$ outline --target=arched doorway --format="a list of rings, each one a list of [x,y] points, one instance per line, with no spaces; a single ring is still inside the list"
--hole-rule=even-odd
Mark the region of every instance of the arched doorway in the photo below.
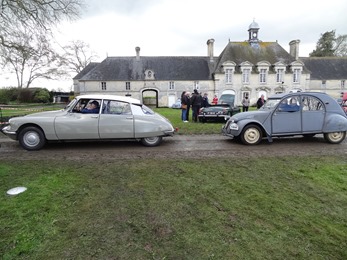
[[[144,104],[150,107],[154,107],[157,108],[158,106],[158,91],[155,89],[146,89],[142,91],[142,96],[143,104]]]

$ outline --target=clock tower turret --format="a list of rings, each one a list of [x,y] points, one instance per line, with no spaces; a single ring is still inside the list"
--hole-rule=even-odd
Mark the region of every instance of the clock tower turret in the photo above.
[[[258,43],[259,41],[258,36],[258,32],[260,28],[259,27],[258,23],[256,23],[253,19],[253,21],[249,26],[248,33],[249,31],[249,40],[247,40],[251,43]]]

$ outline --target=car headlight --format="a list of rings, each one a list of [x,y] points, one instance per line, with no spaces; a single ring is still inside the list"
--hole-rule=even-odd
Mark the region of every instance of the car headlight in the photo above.
[[[238,130],[239,129],[238,125],[234,122],[232,122],[229,126],[230,129],[233,130]]]

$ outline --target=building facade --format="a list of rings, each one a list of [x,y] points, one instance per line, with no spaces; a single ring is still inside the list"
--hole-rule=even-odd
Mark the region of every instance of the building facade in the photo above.
[[[248,28],[248,40],[241,42],[234,42],[230,41],[219,56],[214,56],[214,39],[207,40],[207,56],[141,56],[139,47],[135,48],[136,55],[128,57],[108,57],[100,63],[91,63],[80,73],[74,79],[74,89],[75,95],[97,93],[124,95],[142,100],[146,97],[155,97],[155,105],[159,107],[171,107],[184,91],[192,92],[196,89],[203,93],[208,93],[210,101],[214,95],[220,96],[226,93],[231,93],[235,95],[235,104],[239,106],[244,96],[248,96],[253,105],[260,95],[268,96],[277,93],[295,91],[323,91],[322,86],[311,85],[311,75],[316,75],[306,66],[307,58],[299,58],[299,40],[294,40],[289,43],[290,47],[289,53],[276,42],[264,42],[259,39],[259,25],[253,21]],[[336,75],[334,80],[342,82],[341,79],[336,79]],[[341,77],[347,78],[342,72]]]

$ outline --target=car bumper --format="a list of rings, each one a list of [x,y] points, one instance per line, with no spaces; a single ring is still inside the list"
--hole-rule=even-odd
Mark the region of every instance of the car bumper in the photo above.
[[[198,118],[205,118],[210,119],[217,118],[215,119],[225,118],[223,119],[227,121],[230,117],[229,115],[225,115],[213,114],[200,114],[199,113]]]
[[[1,129],[1,132],[8,137],[14,140],[18,140],[17,135],[18,134],[14,131],[11,131],[10,126],[5,126],[5,127]]]
[[[166,131],[164,132],[164,136],[173,136],[176,130],[172,130],[174,131]]]

